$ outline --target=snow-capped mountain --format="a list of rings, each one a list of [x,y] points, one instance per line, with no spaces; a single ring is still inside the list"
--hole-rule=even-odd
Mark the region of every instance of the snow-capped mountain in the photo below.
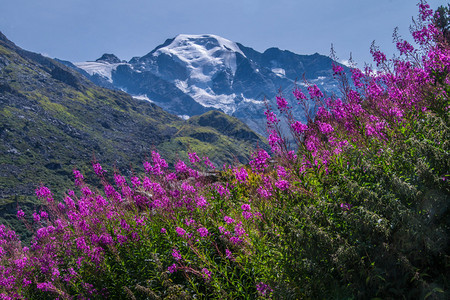
[[[251,128],[260,133],[265,133],[264,98],[273,104],[277,93],[281,90],[287,96],[291,94],[297,81],[302,88],[304,78],[330,93],[336,92],[336,84],[332,77],[332,59],[318,54],[308,55],[301,55],[271,47],[263,53],[215,35],[189,35],[181,34],[157,47],[145,56],[135,57],[128,62],[121,61],[112,54],[106,54],[96,61],[74,63],[77,69],[81,69],[93,81],[100,85],[123,90],[142,99],[148,99],[170,112],[182,116],[189,117],[210,110],[216,109],[239,118],[248,124]],[[293,105],[298,114],[298,118],[302,119],[301,110]]]

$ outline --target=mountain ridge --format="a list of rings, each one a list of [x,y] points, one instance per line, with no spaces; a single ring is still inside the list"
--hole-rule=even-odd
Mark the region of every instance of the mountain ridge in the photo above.
[[[340,93],[333,78],[332,66],[333,60],[317,53],[310,55],[301,55],[274,47],[267,49],[262,53],[238,43],[213,34],[194,35],[180,34],[159,45],[141,57],[137,56],[111,70],[108,74],[108,83],[92,76],[100,76],[108,66],[99,65],[97,70],[91,69],[91,80],[106,87],[124,90],[133,95],[144,95],[171,113],[190,117],[209,110],[220,110],[243,121],[258,133],[265,134],[265,118],[263,114],[266,99],[270,105],[275,106],[275,96],[281,90],[285,96],[289,97],[296,86],[307,91],[303,78],[312,84],[316,84],[328,94]],[[180,106],[178,102],[167,101],[167,94],[185,94],[184,106]],[[304,119],[304,113],[301,108],[294,106],[294,114],[299,119]],[[79,68],[87,70],[83,62],[74,64]],[[164,81],[164,86],[156,77]],[[347,67],[342,65],[347,72]],[[141,74],[153,74],[147,76]],[[189,106],[193,107],[191,112]]]

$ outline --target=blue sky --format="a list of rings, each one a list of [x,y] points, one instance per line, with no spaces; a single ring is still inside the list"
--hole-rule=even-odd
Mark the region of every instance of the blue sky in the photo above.
[[[350,52],[360,68],[366,62],[371,62],[369,51],[370,45],[373,40],[391,57],[395,48],[392,43],[392,34],[395,27],[399,28],[400,35],[409,39],[409,27],[412,17],[417,15],[417,1],[411,0],[316,0],[310,1],[294,0],[35,0],[0,0],[0,30],[11,40],[22,48],[49,56],[76,62],[96,59],[104,53],[115,53],[119,58],[128,60],[134,56],[143,56],[167,39],[181,33],[190,34],[215,34],[261,51],[271,47],[276,47],[300,54],[312,54],[317,52],[328,56],[332,42],[340,60],[348,59]],[[443,1],[432,0],[428,1],[433,9],[446,3]]]

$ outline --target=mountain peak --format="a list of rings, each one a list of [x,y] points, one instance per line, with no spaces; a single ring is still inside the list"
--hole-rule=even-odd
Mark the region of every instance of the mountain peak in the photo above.
[[[113,54],[109,54],[105,53],[100,58],[95,61],[98,62],[105,62],[113,64],[117,63],[121,63],[122,62],[118,57]]]
[[[212,54],[218,51],[235,52],[245,56],[237,44],[234,42],[219,36],[211,34],[203,34],[199,35],[193,34],[178,34],[175,38],[171,40],[167,40],[164,47],[160,47],[155,53],[154,55],[158,55],[159,53],[174,54],[179,54],[181,50],[181,52],[185,53],[190,52],[206,52]]]

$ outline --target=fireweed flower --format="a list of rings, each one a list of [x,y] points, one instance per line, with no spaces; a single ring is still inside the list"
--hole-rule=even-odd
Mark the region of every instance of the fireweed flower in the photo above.
[[[373,58],[376,63],[377,67],[386,62],[387,60],[386,55],[382,52],[373,48],[370,50],[370,54],[371,52]]]
[[[93,168],[96,175],[99,176],[103,176],[104,172],[104,170],[103,170],[101,165],[99,163],[95,163],[94,165],[93,163]]]
[[[277,167],[277,174],[278,178],[286,178],[288,177],[288,173],[284,167],[279,165]]]
[[[140,186],[141,184],[141,182],[139,178],[134,176],[132,178],[131,176],[131,181],[134,189],[135,188],[136,188]]]
[[[245,168],[241,168],[239,169],[235,169],[235,176],[238,181],[242,183],[246,182],[248,177],[248,174]]]
[[[180,236],[182,236],[186,234],[186,232],[183,228],[177,227],[176,229],[176,233]]]
[[[231,224],[231,223],[235,222],[235,220],[228,216],[226,216],[225,215],[224,220],[227,224]]]
[[[280,149],[281,151],[280,144],[282,141],[282,140],[278,135],[278,133],[274,130],[270,131],[269,130],[269,135],[268,140],[272,150],[275,153],[279,153]]]
[[[320,129],[321,133],[326,134],[330,133],[334,131],[334,129],[330,124],[322,122],[319,122],[319,131]]]
[[[208,206],[209,204],[205,198],[206,197],[200,196],[198,197],[196,197],[196,204],[198,208],[204,208]]]
[[[248,204],[243,204],[242,206],[241,204],[241,209],[245,211],[250,211],[251,209],[250,205]]]
[[[196,189],[192,186],[186,182],[183,182],[181,186],[182,190],[186,193],[195,193],[196,191]]]
[[[48,213],[44,211],[41,211],[40,214],[41,218],[45,218],[44,219],[48,218]]]
[[[39,199],[46,199],[48,203],[49,202],[53,202],[53,195],[50,190],[46,187],[44,186],[40,186],[42,187],[38,187],[35,191],[36,195]]]
[[[187,172],[187,168],[188,169],[185,163],[183,162],[185,161],[180,160],[176,163],[175,168],[176,172],[181,173]]]
[[[283,191],[288,190],[290,185],[288,181],[284,180],[280,180],[275,183],[275,185],[276,187]]]
[[[253,170],[261,171],[265,171],[263,170],[268,167],[267,161],[270,159],[270,155],[264,150],[262,149],[252,154],[250,164],[252,166]]]
[[[164,228],[161,228],[161,233],[164,234],[168,231]]]
[[[35,223],[36,221],[36,223],[40,221],[40,215],[38,213],[34,212],[33,215],[33,219]]]
[[[218,183],[215,183],[214,185],[215,189],[220,196],[229,196],[230,194],[230,192],[227,187],[225,187]]]
[[[264,198],[268,199],[268,198],[273,195],[267,190],[261,187],[260,186],[257,190],[258,194]]]
[[[303,124],[299,121],[295,121],[292,125],[291,123],[291,127],[296,133],[301,134],[302,134],[308,130],[308,126]]]
[[[75,185],[80,186],[83,184],[84,177],[83,176],[80,171],[79,171],[75,169],[73,170],[73,174],[75,178]]]
[[[303,92],[297,88],[293,91],[293,93],[294,95],[298,102],[299,101],[305,100],[307,99]]]
[[[189,159],[191,163],[192,164],[194,165],[195,164],[201,161],[200,160],[200,159],[195,152],[191,153],[188,153]]]
[[[126,185],[126,181],[125,177],[119,174],[115,173],[114,176],[114,180],[117,187],[121,187]]]
[[[174,248],[172,251],[172,255],[175,260],[177,260],[177,261],[182,259],[182,257],[180,253],[177,249]]]
[[[234,231],[235,229],[235,234],[239,237],[245,235],[246,233],[246,232],[242,225],[242,222],[240,222],[235,226]]]
[[[410,53],[414,51],[414,47],[406,41],[401,41],[403,42],[397,42],[396,45],[397,49],[400,51],[400,55],[402,55]]]
[[[426,21],[433,13],[433,11],[430,7],[428,3],[420,3],[419,6],[419,14],[422,20],[422,21]]]
[[[204,162],[206,166],[214,170],[215,170],[215,167],[213,163],[212,163],[208,157],[203,157]]]
[[[202,271],[202,277],[206,280],[204,281],[208,281],[210,280],[212,275],[210,271],[206,268],[203,268]]]
[[[247,211],[243,211],[242,214],[243,218],[245,218],[247,220],[252,218],[253,216],[253,215],[251,212]]]
[[[197,230],[201,237],[205,237],[208,236],[209,232],[207,228],[203,227],[201,227],[198,229]]]
[[[279,122],[275,113],[269,110],[266,110],[265,113],[267,121],[267,126],[270,128],[274,125],[278,124]]]
[[[227,258],[230,259],[234,258],[233,257],[232,252],[227,248],[226,250],[225,248],[225,253]]]
[[[324,96],[323,94],[317,86],[318,85],[312,85],[314,86],[309,86],[307,87],[309,94],[311,98],[312,99],[316,98],[320,98]]]
[[[341,203],[340,206],[343,211],[349,211],[352,207],[353,205],[346,203]]]
[[[332,65],[332,69],[334,73],[334,75],[338,75],[342,73],[343,71],[344,73],[344,68],[341,66],[333,63]]]
[[[168,272],[171,273],[171,274],[176,272],[177,271],[177,267],[175,263],[173,264],[172,265],[168,267]]]
[[[271,293],[273,291],[270,287],[270,286],[262,282],[261,282],[256,285],[257,290],[262,296],[266,296],[267,293]]]
[[[278,109],[283,112],[283,111],[287,111],[289,109],[288,104],[288,103],[284,97],[278,96],[277,95],[276,100],[278,107]]]
[[[21,219],[25,217],[25,214],[23,210],[19,210],[18,209],[17,214],[18,219]]]

